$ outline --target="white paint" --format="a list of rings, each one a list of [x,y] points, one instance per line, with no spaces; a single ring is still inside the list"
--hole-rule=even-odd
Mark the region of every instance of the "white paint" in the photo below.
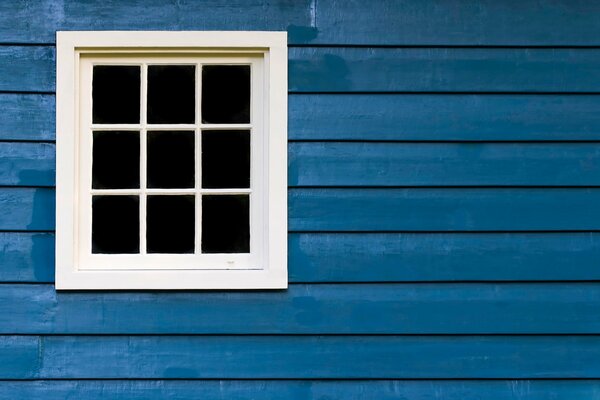
[[[287,288],[287,34],[282,32],[57,32],[57,160],[56,289],[248,289]],[[197,156],[196,188],[181,190],[147,189],[143,186],[135,190],[91,190],[91,129],[124,129],[139,130],[143,141],[148,126],[143,118],[140,124],[116,125],[91,125],[91,72],[93,63],[141,65],[144,71],[148,63],[184,63],[197,65],[197,72],[203,63],[236,64],[250,64],[252,73],[251,124],[209,125],[200,123],[182,126],[161,125],[160,128],[194,130],[196,134],[196,150],[200,152],[198,132],[206,128],[246,128],[251,130],[251,189],[199,189],[200,164]],[[148,193],[174,194],[195,193],[198,207],[202,194],[250,193],[251,252],[247,254],[200,254],[198,243],[195,254],[145,254],[144,237],[145,224],[141,226],[141,254],[111,255],[91,253],[91,195],[100,194],[138,194],[142,198]],[[200,227],[201,215],[196,216],[197,239],[201,236]],[[145,153],[143,144],[141,162],[145,166]],[[145,72],[141,91],[145,93]],[[146,215],[143,204],[140,209],[141,216]],[[197,122],[200,112],[197,104]]]

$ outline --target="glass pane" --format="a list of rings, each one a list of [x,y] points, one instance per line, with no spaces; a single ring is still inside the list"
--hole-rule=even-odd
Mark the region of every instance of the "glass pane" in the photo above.
[[[92,187],[95,189],[110,189],[139,188],[140,184],[140,139],[139,132],[135,131],[98,131],[93,133]]]
[[[195,137],[193,131],[149,131],[147,137],[147,166],[148,188],[193,188],[195,185]]]
[[[153,124],[164,124],[195,123],[195,66],[156,65],[148,67],[147,122]]]
[[[120,254],[125,253],[139,253],[139,200],[137,196],[93,196],[92,203],[92,253]]]
[[[93,105],[93,123],[105,124],[128,123],[140,123],[140,66],[94,66],[93,71],[93,87],[92,91]]]
[[[195,200],[194,196],[160,195],[156,195],[147,197],[147,253],[194,253],[195,231]]]
[[[249,203],[249,195],[203,195],[202,200],[202,253],[248,253],[250,249]]]
[[[242,131],[220,130],[202,131],[202,188],[250,188],[250,132],[246,130]]]
[[[205,65],[202,69],[202,119],[204,123],[250,123],[250,66],[246,65],[230,66],[232,65]]]

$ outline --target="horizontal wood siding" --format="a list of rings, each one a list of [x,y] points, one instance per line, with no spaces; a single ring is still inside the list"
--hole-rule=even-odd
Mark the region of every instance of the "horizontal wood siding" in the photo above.
[[[367,1],[309,0],[167,2],[160,0],[137,2],[49,1],[0,3],[0,400],[28,398],[63,399],[268,399],[545,400],[600,399],[600,6],[594,1],[394,0]],[[276,291],[134,291],[56,292],[54,288],[55,170],[55,31],[74,30],[286,30],[289,35],[289,290]]]
[[[426,232],[404,233],[362,233],[291,233],[288,238],[290,283],[394,282],[431,281],[575,281],[600,280],[600,271],[597,261],[600,257],[600,232],[558,232],[464,233],[448,232],[432,233]],[[34,232],[0,232],[0,266],[0,282],[54,283],[54,233]]]
[[[0,381],[0,400],[13,400],[17,398],[42,398],[46,400],[63,400],[69,396],[78,398],[83,397],[87,400],[104,400],[108,398],[118,400],[184,400],[202,398],[221,400],[241,399],[246,400],[255,399],[256,393],[260,393],[260,398],[300,400],[361,400],[368,398],[383,400],[431,400],[432,393],[442,394],[444,400],[504,400],[508,399],[529,400],[547,400],[550,393],[553,400],[596,399],[600,386],[600,382],[596,380],[479,380],[475,381],[457,380],[128,380],[124,381],[106,380],[38,380],[34,381]]]
[[[166,295],[149,292],[56,293],[52,285],[26,285],[4,284],[0,290],[0,334],[250,334],[534,334],[592,334],[600,330],[600,283],[560,283],[432,283],[292,284],[287,291],[267,291],[191,292]]]

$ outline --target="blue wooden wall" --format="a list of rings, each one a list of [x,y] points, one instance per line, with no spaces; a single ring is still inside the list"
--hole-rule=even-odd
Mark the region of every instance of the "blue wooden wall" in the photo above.
[[[0,399],[264,399],[547,400],[600,399],[600,2],[587,0],[374,0],[169,1],[25,0],[0,3]],[[289,291],[157,292],[55,292],[54,287],[55,31],[76,29],[235,30],[287,30],[289,34]]]

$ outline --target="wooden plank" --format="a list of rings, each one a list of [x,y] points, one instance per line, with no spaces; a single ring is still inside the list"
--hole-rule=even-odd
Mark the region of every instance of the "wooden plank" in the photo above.
[[[48,143],[32,143],[20,142],[16,143],[6,142],[0,142],[0,185],[7,186],[55,186],[55,166],[56,162],[55,149],[55,145]]]
[[[600,95],[570,95],[444,94],[365,94],[319,95],[297,94],[289,96],[289,139],[310,140],[389,140],[438,141],[459,140],[482,141],[540,140],[598,140],[600,136]]]
[[[442,45],[598,45],[600,33],[599,15],[600,6],[597,2],[561,0],[541,3],[534,0],[512,0],[508,1],[480,0],[475,3],[456,0],[413,1],[409,0],[386,0],[377,2],[329,0],[318,0],[317,5],[313,43],[389,44],[413,45],[417,44]]]
[[[390,140],[437,141],[468,140],[473,141],[600,140],[600,95],[486,95],[447,94],[442,96],[427,94],[376,94],[320,95],[290,94],[289,99],[289,136],[291,140]],[[0,140],[54,140],[55,95],[40,95],[0,94],[0,108],[4,110],[0,127]]]
[[[415,188],[411,189],[292,189],[288,190],[289,224],[290,231],[346,231],[350,232],[373,231],[534,231],[594,231],[600,229],[600,189],[568,188],[518,188],[510,189],[488,188],[473,189],[465,188]],[[0,188],[0,230],[28,231],[33,230],[53,230],[55,215],[55,194],[52,188]]]
[[[289,26],[306,26],[310,22],[310,0],[289,1],[285,0],[273,0],[266,4],[250,0],[241,0],[225,4],[218,0],[213,0],[198,2],[166,2],[162,0],[146,0],[142,2],[109,2],[97,0],[83,2],[76,0],[66,0],[59,2],[49,0],[32,2],[0,3],[0,36],[2,43],[54,43],[56,30],[277,30],[285,30]]]
[[[0,371],[1,378],[75,379],[86,378],[184,378],[195,379],[256,378],[260,379],[277,378],[383,378],[392,379],[415,378],[499,378],[514,379],[537,378],[597,378],[600,374],[600,336],[332,336],[50,336],[40,338],[39,353],[40,363],[18,363]],[[29,350],[38,338],[28,337],[15,345],[13,337],[0,337],[0,349],[9,349],[11,354],[25,346]]]
[[[53,230],[55,226],[55,190],[50,188],[0,188],[0,230],[21,231]]]
[[[600,189],[471,189],[465,188],[445,189],[416,188],[412,189],[290,189],[288,193],[290,231],[521,231],[599,230],[600,224]]]
[[[549,400],[594,399],[600,389],[600,382],[596,380],[453,380],[352,380],[348,381],[336,380],[313,381],[303,380],[106,380],[40,380],[36,381],[0,381],[0,400],[28,399],[63,400],[69,398],[84,398],[88,400],[161,400],[165,399],[178,400],[197,398],[220,400],[243,399],[253,399],[260,392],[260,399],[271,400],[279,399],[296,400],[362,400],[366,398],[382,400],[431,400],[433,393],[446,400]]]
[[[480,186],[600,186],[600,143],[578,143],[543,144],[521,143],[517,144],[501,143],[468,144],[463,143],[293,143],[289,145],[288,182],[290,186]]]
[[[55,95],[24,94],[5,94],[0,94],[0,108],[2,112],[0,128],[0,140],[52,140],[55,136]]]
[[[598,92],[600,88],[600,49],[561,49],[449,48],[344,48],[302,47],[289,49],[289,92]]]
[[[287,291],[234,291],[167,293],[143,292],[101,292],[57,293],[53,285],[0,284],[0,334],[278,334],[535,334],[600,334],[600,284],[595,283],[511,283],[347,284],[291,285]]]
[[[44,92],[54,91],[55,87],[55,51],[54,47],[42,46],[0,46],[0,91],[21,91]],[[14,24],[7,25],[14,29]]]
[[[600,92],[600,49],[549,49],[459,48],[384,48],[297,47],[289,49],[289,89],[291,93],[312,92],[322,93],[339,92],[350,93],[373,92],[485,92],[500,92],[541,93],[545,92],[596,93]],[[55,56],[53,47],[43,46],[0,46],[0,91],[51,92],[55,90]]]
[[[46,233],[14,232],[2,232],[0,235],[0,260],[0,281],[5,282],[54,282],[55,245],[54,234]]]
[[[288,184],[293,187],[300,186],[596,186],[600,184],[600,143],[575,143],[545,144],[523,143],[516,144],[502,143],[468,144],[463,143],[290,143],[289,150]],[[0,186],[53,186],[55,182],[55,145],[47,143],[0,142]]]
[[[600,234],[596,233],[444,233],[352,234],[290,234],[289,239],[289,266],[290,282],[339,282],[444,281],[577,280],[600,280],[600,271],[597,266],[600,259]],[[49,265],[46,270],[54,267]]]
[[[600,30],[597,17],[600,12],[597,2],[560,0],[542,4],[533,0],[519,0],[504,1],[482,0],[474,4],[457,0],[439,0],[423,2],[407,0],[387,0],[374,2],[325,0],[314,1],[272,1],[266,4],[252,1],[238,1],[226,4],[216,1],[173,3],[153,0],[142,3],[64,0],[60,2],[49,1],[5,3],[0,4],[0,38],[3,43],[54,43],[56,30],[117,30],[122,29],[187,30],[288,30],[290,43],[416,45],[599,45]]]
[[[40,368],[41,356],[40,350],[41,338],[34,336],[4,336],[0,338],[0,375],[1,379],[15,379],[32,378]]]
[[[600,280],[600,271],[597,267],[597,261],[600,257],[600,233],[465,233],[339,234],[289,234],[288,244],[289,254],[289,279],[291,283],[304,282],[383,282],[438,281],[573,281]],[[54,282],[54,235],[50,233],[9,232],[0,234],[0,266],[0,282]]]

